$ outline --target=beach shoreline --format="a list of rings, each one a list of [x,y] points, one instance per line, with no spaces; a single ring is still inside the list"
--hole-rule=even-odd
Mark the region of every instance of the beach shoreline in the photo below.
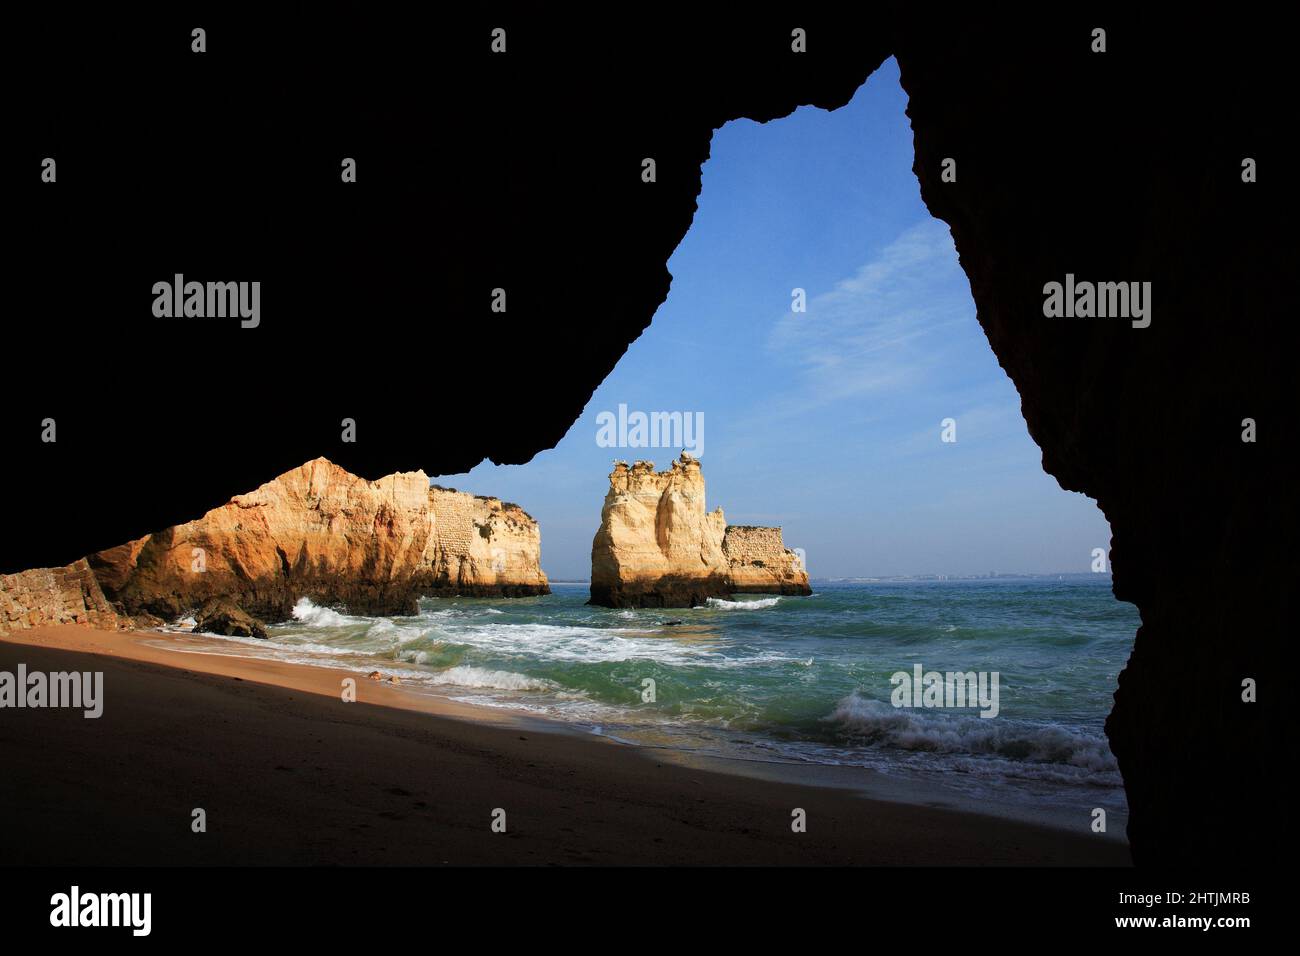
[[[865,769],[777,767],[625,744],[554,721],[463,703],[334,668],[184,650],[184,638],[160,632],[112,632],[62,624],[23,631],[0,640],[0,670],[104,671],[104,714],[95,720],[67,708],[0,711],[0,738],[12,770],[0,790],[7,813],[28,823],[2,855],[4,863],[53,864],[670,864],[1129,865],[1128,845],[1114,835],[1076,833],[951,806],[926,805],[926,793],[902,795]],[[197,808],[205,811],[207,833],[193,833],[190,819]],[[356,681],[356,703],[342,701],[342,681]],[[805,810],[807,832],[792,831],[792,813]],[[505,810],[506,832],[492,831],[495,810]],[[116,820],[108,837],[91,821]]]

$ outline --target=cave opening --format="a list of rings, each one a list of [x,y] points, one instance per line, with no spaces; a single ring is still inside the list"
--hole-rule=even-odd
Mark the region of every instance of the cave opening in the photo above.
[[[30,92],[26,140],[80,180],[75,196],[41,183],[19,198],[33,289],[148,311],[144,289],[161,274],[260,275],[297,300],[258,330],[259,364],[247,364],[248,338],[221,323],[109,321],[70,310],[57,372],[67,382],[100,381],[107,360],[147,369],[149,356],[197,356],[208,370],[299,368],[302,316],[374,342],[404,342],[427,306],[430,221],[446,236],[439,355],[482,355],[486,292],[510,285],[510,313],[491,311],[491,360],[441,363],[437,375],[394,375],[391,362],[354,363],[355,387],[266,416],[231,414],[222,402],[151,400],[145,385],[121,392],[123,429],[97,427],[108,392],[10,386],[16,500],[0,586],[0,633],[69,620],[98,628],[147,627],[206,600],[196,582],[219,576],[272,625],[279,641],[341,627],[397,665],[457,678],[459,686],[544,700],[572,677],[589,703],[628,701],[674,719],[772,730],[769,747],[803,743],[831,724],[855,730],[846,753],[910,735],[898,762],[922,765],[945,747],[920,710],[894,708],[884,689],[911,664],[913,703],[1000,666],[1012,705],[955,737],[977,760],[995,754],[1065,773],[1113,773],[1112,755],[1090,746],[1114,681],[1089,679],[1086,700],[1060,660],[1109,672],[1132,644],[1106,729],[1124,770],[1136,862],[1247,862],[1274,843],[1281,815],[1276,756],[1287,747],[1267,690],[1294,607],[1290,335],[1295,187],[1285,170],[1283,30],[1108,12],[1109,51],[1088,46],[1094,13],[934,15],[902,6],[867,12],[865,29],[813,24],[807,49],[790,51],[787,31],[732,17],[682,30],[664,17],[608,46],[604,23],[547,13],[515,33],[491,110],[462,96],[429,125],[389,94],[419,57],[393,57],[394,36],[341,19],[331,28],[238,31],[213,56],[169,58],[166,22],[127,32],[139,70],[89,88],[80,69]],[[687,444],[703,463],[710,503],[767,548],[777,527],[823,594],[754,596],[665,615],[585,606],[593,533],[612,458],[650,458],[660,470]],[[124,143],[179,105],[217,95],[260,123],[270,164],[333,187],[341,139],[370,140],[360,183],[340,205],[285,183],[216,143],[198,143],[147,174],[153,192],[212,190],[243,211],[188,231],[186,262],[170,233],[119,241],[134,199],[113,184],[138,177]],[[294,472],[327,491],[275,529],[294,532],[328,516],[329,533],[267,549],[252,521],[217,528],[212,569],[182,527]],[[423,604],[411,621],[383,617],[406,600],[390,559],[407,555],[409,514],[435,499],[449,513],[450,599],[472,593],[489,604]],[[519,469],[478,468],[455,483],[521,500],[542,519],[553,595],[534,582],[496,589],[526,599],[502,606],[478,590],[483,572],[527,573],[537,522],[507,500],[418,487],[412,469],[451,474],[482,458],[522,463],[573,423],[564,445]],[[1104,596],[1112,562],[1121,602],[972,610],[969,597],[1018,570],[1068,566]],[[916,133],[828,136],[810,103],[861,119],[901,75]],[[345,38],[403,70],[373,70],[352,95],[301,110]],[[1095,312],[1068,293],[1073,276],[1106,287],[1106,313],[1124,315],[1121,281],[1145,314],[1125,321],[1060,321],[1044,314],[1045,283],[1062,283],[1061,319]],[[817,649],[796,618],[831,593],[830,578],[871,577],[872,606],[834,608]],[[52,63],[103,48],[98,24],[32,34]],[[1025,687],[1060,721],[1035,738],[1007,732]],[[997,626],[1009,662],[963,658],[977,618]],[[837,645],[855,650],[844,696],[799,697],[834,669]],[[601,88],[612,108],[592,108],[589,62],[553,51],[610,51]],[[47,353],[46,323],[12,324],[14,355]],[[968,286],[943,305],[952,254],[934,221],[948,223]],[[585,290],[581,322],[554,322],[556,287]],[[388,488],[384,521],[348,523],[376,503],[339,488]],[[457,190],[400,189],[372,204],[366,186],[400,178]],[[1095,136],[1062,136],[1062,117],[1104,116]],[[627,429],[601,443],[594,416],[626,410]],[[662,528],[691,528],[694,518],[668,501]],[[270,208],[278,228],[233,236]],[[452,76],[469,62],[451,45],[438,62]],[[421,110],[429,104],[427,83],[402,83]],[[175,78],[144,95],[156,61]],[[267,72],[278,55],[298,56],[299,70]],[[454,401],[455,414],[432,416],[431,399]],[[672,429],[698,420],[698,444]],[[997,378],[989,347],[1021,398]],[[556,285],[577,262],[585,281]],[[640,178],[652,150],[658,181]],[[443,150],[446,129],[470,131]],[[909,605],[900,587],[928,589]],[[53,521],[74,501],[77,521]],[[560,358],[537,359],[558,338]]]
[[[961,800],[1121,841],[1127,814],[1121,777],[1102,730],[1118,675],[1130,651],[1139,616],[1110,590],[1109,526],[1093,500],[1063,489],[1047,473],[1021,413],[1019,395],[988,344],[948,227],[930,214],[920,196],[905,95],[892,57],[838,110],[807,107],[766,123],[735,119],[714,131],[693,223],[668,263],[673,285],[652,323],[603,382],[560,444],[523,466],[481,465],[454,481],[526,501],[543,529],[542,560],[557,596],[594,594],[592,541],[611,463],[645,461],[648,474],[668,470],[683,450],[699,461],[707,488],[699,522],[721,505],[727,529],[774,527],[811,580],[812,598],[776,593],[721,599],[674,579],[673,588],[703,604],[693,620],[661,622],[648,609],[615,611],[637,627],[674,626],[662,660],[648,677],[630,664],[582,689],[611,705],[631,686],[706,666],[682,648],[709,648],[751,679],[717,683],[683,678],[679,697],[660,706],[664,720],[722,724],[776,740],[794,756],[967,781]],[[661,497],[649,527],[661,555],[672,551],[664,527],[690,524],[675,493]],[[698,445],[687,449],[649,422],[697,421]],[[956,693],[993,684],[1002,703],[948,708]]]

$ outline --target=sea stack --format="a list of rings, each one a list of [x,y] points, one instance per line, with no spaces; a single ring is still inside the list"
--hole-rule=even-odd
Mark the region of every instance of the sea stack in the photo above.
[[[807,575],[797,554],[784,547],[780,528],[727,525],[721,508],[706,512],[704,481],[699,461],[684,452],[666,471],[656,472],[652,461],[618,462],[609,477],[610,483],[592,549],[591,604],[612,607],[687,607],[705,604],[710,597],[724,597],[737,593],[810,595]]]
[[[321,457],[290,471],[194,520],[89,556],[87,562],[99,589],[120,615],[152,614],[169,620],[201,608],[214,598],[228,599],[238,609],[265,623],[285,620],[300,598],[357,614],[384,615],[412,614],[421,595],[515,597],[550,593],[540,565],[540,532],[536,521],[514,503],[433,486],[422,471],[394,474],[368,482]]]

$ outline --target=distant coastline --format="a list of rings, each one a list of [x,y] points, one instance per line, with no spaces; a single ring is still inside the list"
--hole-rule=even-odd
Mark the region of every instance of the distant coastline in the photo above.
[[[1029,580],[1057,580],[1111,579],[1111,571],[1099,572],[1072,572],[1062,571],[1037,573],[1033,572],[994,572],[962,575],[952,574],[928,574],[879,576],[827,577],[810,577],[810,581],[818,581],[832,583],[869,583],[946,581]]]
[[[910,583],[1003,580],[1077,580],[1092,579],[1109,580],[1112,574],[1109,570],[1105,572],[1084,572],[1072,571],[1050,572],[992,572],[984,574],[957,575],[939,574],[856,576],[809,576],[809,583],[836,584],[844,583],[851,584],[906,582]],[[561,577],[547,572],[549,582],[553,585],[590,586],[590,579],[583,578]]]

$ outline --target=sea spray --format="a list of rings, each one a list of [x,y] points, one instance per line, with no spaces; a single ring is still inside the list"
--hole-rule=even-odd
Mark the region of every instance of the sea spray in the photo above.
[[[1028,762],[1069,765],[1095,771],[1108,772],[1117,770],[1117,765],[1104,737],[1048,723],[1003,720],[988,722],[972,717],[901,710],[881,701],[867,699],[854,692],[840,701],[826,719],[838,727],[846,739],[857,739],[865,744],[891,746],[902,750],[960,754],[990,754]]]

